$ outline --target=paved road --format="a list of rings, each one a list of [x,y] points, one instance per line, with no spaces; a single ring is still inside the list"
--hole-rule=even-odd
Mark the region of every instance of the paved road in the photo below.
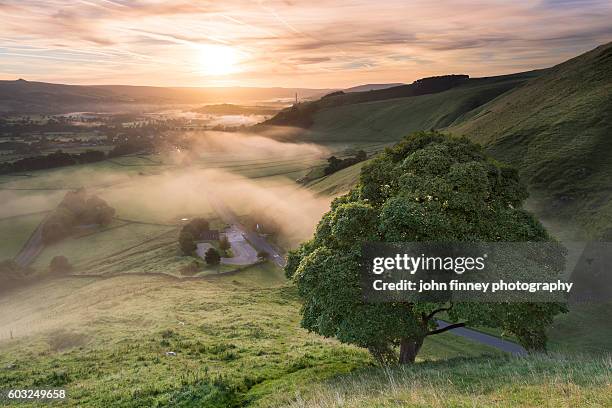
[[[270,257],[269,259],[281,268],[285,266],[286,262],[284,258],[276,248],[272,245],[263,237],[254,232],[248,231],[246,227],[241,224],[236,214],[224,204],[222,200],[217,197],[213,194],[208,194],[208,199],[216,213],[227,223],[242,234],[247,241],[258,251],[264,251],[268,253]]]
[[[463,327],[460,327],[449,331],[449,332],[460,336],[506,352],[521,356],[528,354],[526,350],[521,346],[515,343],[501,339],[495,336],[489,335],[478,331]],[[438,326],[439,328],[443,328],[451,324],[441,320],[437,320]]]
[[[20,267],[25,267],[32,263],[35,258],[42,250],[44,246],[42,238],[42,229],[47,217],[45,217],[39,224],[28,240],[24,245],[14,260]]]
[[[224,232],[231,245],[233,253],[233,257],[229,258],[221,258],[221,263],[232,265],[249,265],[257,262],[258,260],[257,252],[245,238],[243,231],[239,230],[234,224],[229,229]]]

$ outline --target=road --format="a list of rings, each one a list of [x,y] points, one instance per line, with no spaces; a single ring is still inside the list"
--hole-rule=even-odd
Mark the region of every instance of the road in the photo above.
[[[24,245],[14,260],[20,267],[25,267],[31,264],[35,258],[42,250],[44,246],[42,238],[42,231],[44,223],[47,219],[46,216],[39,224],[28,240]]]
[[[225,223],[230,224],[232,228],[236,230],[259,252],[264,251],[269,254],[269,260],[273,262],[279,267],[284,268],[286,262],[284,258],[276,248],[265,239],[265,238],[254,232],[250,232],[244,225],[242,225],[237,216],[231,209],[226,206],[224,202],[213,194],[208,194],[208,199],[215,212],[222,218]]]
[[[516,355],[521,356],[527,355],[527,351],[521,346],[515,343],[471,329],[463,327],[450,330],[449,332],[494,348]],[[441,320],[437,320],[438,326],[439,328],[443,328],[451,324]]]

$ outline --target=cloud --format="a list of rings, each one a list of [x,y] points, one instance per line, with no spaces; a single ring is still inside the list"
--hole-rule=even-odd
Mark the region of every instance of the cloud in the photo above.
[[[115,69],[101,75],[94,59],[71,68],[72,79],[89,83],[138,81],[134,84],[198,86],[209,85],[219,78],[204,76],[198,66],[197,45],[218,42],[236,48],[248,56],[241,63],[240,72],[224,78],[225,82],[246,85],[320,87],[339,87],[360,82],[400,81],[409,82],[419,77],[454,72],[464,72],[474,75],[490,75],[551,66],[612,39],[612,3],[606,0],[556,0],[503,2],[495,0],[443,0],[436,2],[424,0],[390,0],[380,3],[356,0],[323,0],[199,1],[50,0],[43,2],[31,0],[8,0],[0,2],[1,47],[5,47],[12,66],[21,64],[23,76],[36,75],[34,79],[63,82],[62,73],[66,71],[65,55],[53,56],[58,48],[77,52],[108,53]],[[45,71],[31,65],[31,58],[16,55],[15,45],[37,47]],[[137,66],[145,59],[148,65]],[[349,67],[350,73],[341,73]]]

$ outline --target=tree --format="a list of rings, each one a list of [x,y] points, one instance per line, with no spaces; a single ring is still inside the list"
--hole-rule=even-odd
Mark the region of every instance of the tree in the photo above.
[[[50,263],[49,268],[50,272],[54,274],[61,274],[69,272],[72,270],[72,266],[66,257],[61,255],[53,257]]]
[[[301,326],[313,332],[366,348],[381,362],[395,358],[395,346],[400,348],[399,363],[413,363],[426,337],[469,324],[501,328],[515,335],[524,346],[530,349],[543,349],[546,341],[545,328],[556,314],[566,311],[565,306],[557,303],[473,303],[419,302],[367,303],[363,301],[360,280],[361,245],[366,242],[393,242],[440,241],[444,242],[547,241],[551,239],[540,223],[520,206],[528,195],[514,169],[502,166],[486,156],[482,149],[465,138],[454,138],[435,132],[413,134],[375,158],[362,169],[359,184],[347,194],[334,200],[330,211],[323,216],[317,227],[314,237],[289,254],[285,269],[287,276],[293,280],[303,301]],[[453,324],[443,329],[437,329],[436,316],[446,311]]]
[[[194,237],[192,233],[188,231],[182,230],[179,235],[179,240],[178,238],[180,248],[184,255],[190,255],[194,252],[197,247]]]
[[[205,254],[205,262],[209,265],[218,265],[220,262],[221,257],[220,256],[219,252],[214,248],[209,248]]]
[[[221,237],[219,241],[219,247],[222,251],[226,251],[230,249],[231,247],[231,245],[227,237],[225,235]]]

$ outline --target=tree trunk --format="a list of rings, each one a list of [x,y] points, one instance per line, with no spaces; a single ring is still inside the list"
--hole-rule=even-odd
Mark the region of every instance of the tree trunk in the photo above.
[[[400,343],[400,347],[399,364],[411,364],[415,362],[415,359],[423,343],[423,339],[416,340],[408,338],[403,338]]]

